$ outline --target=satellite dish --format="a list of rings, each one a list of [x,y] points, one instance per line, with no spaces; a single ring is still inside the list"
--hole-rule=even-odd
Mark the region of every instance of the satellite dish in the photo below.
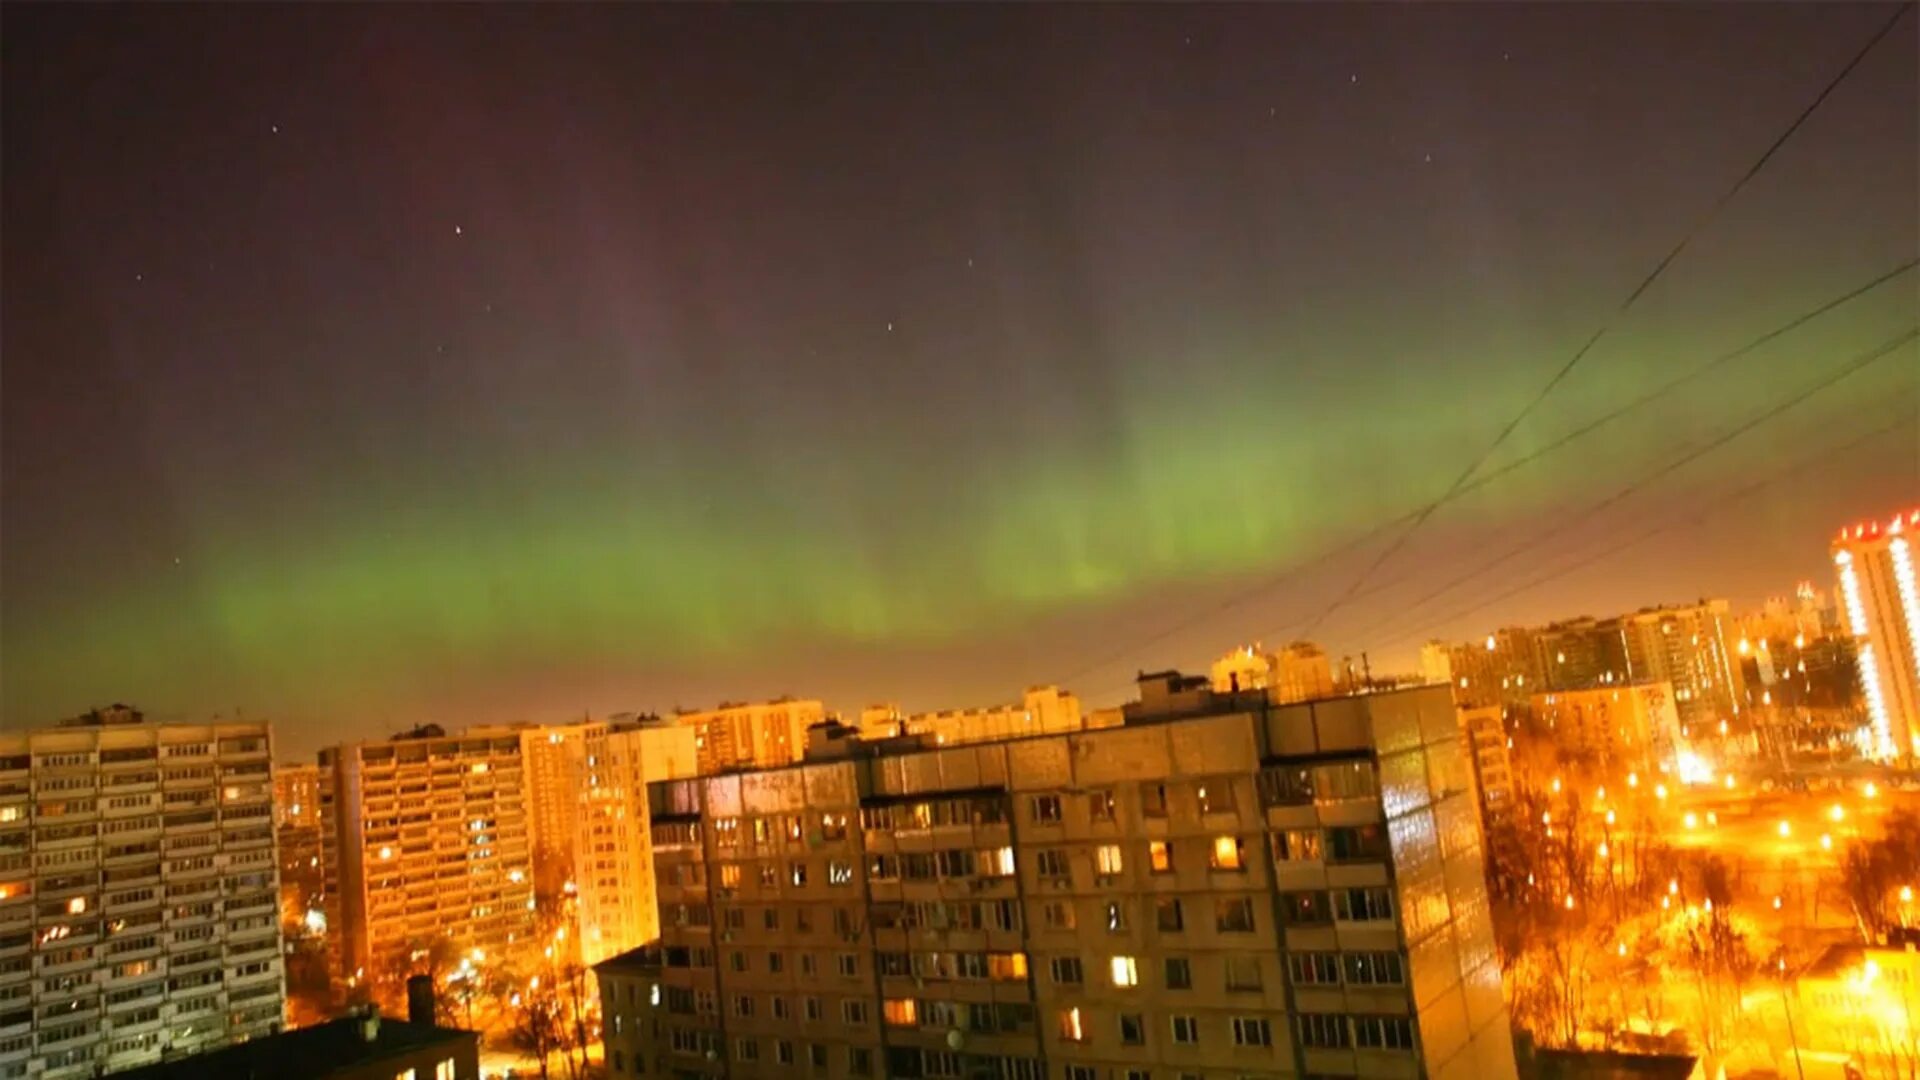
[[[947,1032],[945,1041],[950,1050],[959,1051],[965,1044],[965,1032],[955,1027]]]

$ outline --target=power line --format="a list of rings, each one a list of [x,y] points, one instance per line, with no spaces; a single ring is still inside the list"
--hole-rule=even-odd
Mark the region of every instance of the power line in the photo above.
[[[1767,423],[1920,337],[1920,329],[1909,329],[1848,362],[1723,433],[1656,468],[1574,516],[1542,532],[1536,532],[1522,543],[1425,593],[1398,612],[1355,636],[1367,638],[1409,611],[1419,607],[1549,541],[1588,522],[1592,518],[1675,471]]]
[[[1584,510],[1575,517],[1466,572],[1420,598],[1408,607],[1418,607],[1471,579],[1508,562],[1552,538],[1574,528],[1680,468],[1750,432],[1920,338],[1920,329],[1910,328],[1850,360],[1718,436],[1673,458]],[[1360,637],[1375,634],[1394,619],[1372,626]],[[1396,643],[1412,635],[1403,635],[1377,643],[1381,645]],[[1476,610],[1481,604],[1448,618]],[[1503,598],[1512,592],[1494,598]]]
[[[1424,635],[1493,604],[1585,568],[1671,530],[1708,520],[1711,511],[1722,505],[1747,497],[1882,436],[1914,423],[1917,418],[1910,401],[1898,413],[1897,419],[1871,429],[1843,443],[1710,501],[1696,513],[1678,518],[1666,518],[1664,523],[1620,543],[1607,547],[1523,582],[1509,589],[1452,612],[1444,617],[1380,643],[1390,645]]]
[[[1744,173],[1714,202],[1705,214],[1653,268],[1609,317],[1465,468],[1442,495],[1422,506],[1410,524],[1324,609],[1309,624],[1305,634],[1310,637],[1321,624],[1348,601],[1368,578],[1403,548],[1408,541],[1442,505],[1451,500],[1530,414],[1556,389],[1698,235],[1761,170],[1890,31],[1909,8],[1904,5],[1896,11]]]
[[[1909,259],[1892,269],[1838,295],[1739,346],[1708,359],[1663,384],[1601,414],[1543,446],[1474,479],[1444,501],[1461,498],[1547,456],[1725,364],[1745,356],[1820,317],[1919,267],[1920,259]],[[1265,594],[1310,569],[1363,544],[1396,525],[1412,520],[1421,512],[1418,506],[1381,522],[1307,560],[1177,622],[1149,638],[1130,644],[1061,678],[1064,686],[1159,644],[1200,623]],[[1402,577],[1353,596],[1355,600],[1406,580]],[[1295,629],[1304,620],[1296,620],[1269,633]]]

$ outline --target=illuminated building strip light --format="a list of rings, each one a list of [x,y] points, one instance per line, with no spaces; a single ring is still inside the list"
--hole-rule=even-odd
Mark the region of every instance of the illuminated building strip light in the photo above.
[[[1906,537],[1896,537],[1889,545],[1899,594],[1916,674],[1920,676],[1920,588],[1916,587],[1915,573],[1909,545]]]
[[[1893,756],[1890,722],[1881,693],[1877,666],[1872,643],[1862,643],[1859,647],[1858,664],[1873,726],[1876,756],[1884,758]]]

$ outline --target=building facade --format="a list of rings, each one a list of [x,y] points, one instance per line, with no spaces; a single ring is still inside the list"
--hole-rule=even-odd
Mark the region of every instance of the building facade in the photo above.
[[[825,719],[825,709],[821,701],[784,698],[760,704],[728,703],[711,710],[697,710],[678,713],[671,722],[695,728],[700,772],[706,774],[749,768],[769,768],[796,762],[804,756],[807,729]]]
[[[579,824],[573,858],[582,959],[588,965],[656,940],[660,934],[646,785],[654,781],[691,777],[699,773],[695,728],[650,723],[602,723],[584,739],[586,779],[575,793]]]
[[[893,705],[875,705],[862,710],[858,728],[864,738],[920,737],[939,745],[992,741],[1077,730],[1087,725],[1077,696],[1052,686],[1037,686],[1026,689],[1020,702],[989,707],[906,714]]]
[[[321,813],[319,803],[319,768],[313,764],[286,764],[273,767],[273,814],[278,854],[281,919],[284,925],[321,928],[309,913],[320,912],[324,875],[320,863]]]
[[[1880,758],[1920,756],[1920,586],[1916,582],[1913,536],[1920,535],[1920,508],[1881,521],[1863,522],[1841,532],[1831,547],[1846,626],[1853,639],[1860,686],[1867,705],[1870,733],[1868,755]]]
[[[1621,620],[1583,617],[1550,624],[1534,632],[1535,668],[1540,674],[1534,692],[1588,690],[1623,685],[1631,681],[1626,633]]]
[[[1464,707],[1474,708],[1499,705],[1522,710],[1528,707],[1532,695],[1541,689],[1544,681],[1539,666],[1538,648],[1533,629],[1510,627],[1494,631],[1481,642],[1464,643],[1453,647],[1449,667],[1454,683],[1456,700]]]
[[[1627,647],[1628,681],[1637,684],[1667,683],[1671,690],[1683,737],[1696,728],[1707,729],[1741,714],[1745,697],[1741,665],[1735,650],[1738,639],[1726,600],[1706,600],[1695,604],[1644,609],[1619,619]]]
[[[435,948],[507,956],[530,936],[534,913],[530,827],[523,772],[522,731],[509,728],[477,728],[458,735],[432,734],[328,747],[320,752],[323,863],[330,951],[335,972],[349,985],[369,980],[388,988]]]
[[[46,729],[0,735],[0,1077],[81,1078],[187,1055],[279,1029],[285,994],[278,913],[269,726],[264,723],[151,724],[120,708]]]
[[[1534,723],[1548,732],[1554,746],[1565,752],[1634,763],[1672,762],[1684,742],[1674,692],[1666,682],[1596,689],[1565,691],[1536,695],[1531,706]]]
[[[1070,1078],[1357,1076],[1503,1079],[1515,1070],[1488,912],[1473,772],[1448,688],[1435,686],[1282,706],[1271,692],[1215,694],[1204,677],[1142,676],[1142,700],[1126,710],[1124,726],[1001,742],[877,754],[649,785],[662,928],[659,945],[600,966],[611,1075]]]

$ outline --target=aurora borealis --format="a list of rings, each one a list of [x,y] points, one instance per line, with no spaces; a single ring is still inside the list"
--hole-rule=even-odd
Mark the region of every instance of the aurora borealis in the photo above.
[[[847,709],[881,698],[927,708],[1003,700],[1036,681],[1112,698],[1135,667],[1189,664],[1313,614],[1365,561],[1354,551],[1112,664],[1098,663],[1439,493],[1886,19],[1886,5],[1149,8],[68,7],[9,5],[5,10],[4,429],[0,636],[5,723],[35,723],[117,699],[174,717],[234,709],[281,718],[294,749],[425,720],[530,719],[795,692]],[[1491,468],[1915,256],[1920,120],[1912,23],[1875,51],[1494,459]],[[1916,276],[1909,274],[1445,508],[1384,571],[1394,581],[1320,630],[1329,650],[1405,659],[1414,643],[1359,636],[1441,579],[1579,509],[1914,324]],[[1920,437],[1910,423],[1652,545],[1431,632],[1714,593],[1745,603],[1822,573],[1831,527],[1920,494]],[[1519,571],[1622,537],[1920,408],[1920,356],[1910,345],[1622,504]]]

